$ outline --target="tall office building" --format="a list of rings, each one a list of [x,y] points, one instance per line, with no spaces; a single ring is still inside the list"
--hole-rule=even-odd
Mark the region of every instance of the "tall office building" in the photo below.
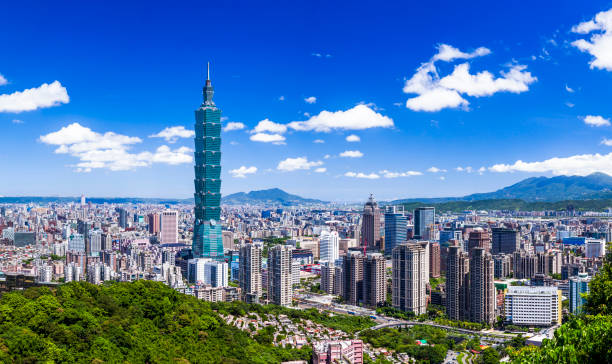
[[[119,215],[119,226],[124,229],[128,227],[128,212],[124,208],[120,208],[118,209]]]
[[[440,260],[441,255],[440,244],[436,242],[431,242],[429,245],[429,277],[436,278],[440,277]]]
[[[414,230],[413,239],[420,239],[425,238],[428,234],[428,228],[435,224],[435,207],[419,207],[414,210],[414,217],[413,215],[414,223]]]
[[[174,244],[178,243],[178,212],[169,210],[170,211],[162,211],[160,219],[160,242],[163,244]]]
[[[380,248],[381,239],[380,232],[380,211],[377,203],[374,199],[372,194],[364,206],[361,224],[361,244],[365,246],[374,246]]]
[[[425,261],[429,259],[426,255],[425,249],[420,244],[414,243],[404,243],[398,245],[393,249],[392,256],[392,303],[394,307],[403,311],[410,311],[418,315],[426,313],[426,285],[428,281],[427,273],[425,269]]]
[[[386,211],[384,216],[385,228],[385,247],[384,251],[386,256],[391,256],[393,248],[398,245],[405,242],[407,238],[407,217],[402,213],[397,212],[396,206],[389,206]]]
[[[492,228],[492,247],[491,254],[513,254],[515,251],[520,250],[520,236],[518,231],[513,229],[501,228]]]
[[[464,252],[460,246],[454,245],[448,247],[447,261],[446,286],[446,313],[449,318],[455,320],[465,320],[469,319],[469,261],[468,254]]]
[[[331,231],[323,230],[321,233],[319,246],[320,256],[319,260],[334,263],[339,257],[339,237],[337,231]]]
[[[470,309],[470,320],[476,322],[482,322],[490,324],[495,320],[495,304],[494,268],[492,256],[482,247],[475,247],[471,250],[470,257],[470,301],[469,305]]]
[[[293,291],[292,288],[292,246],[288,245],[277,245],[269,249],[269,253],[267,262],[268,268],[268,298],[270,302],[278,305],[287,306],[291,304]]]
[[[510,286],[506,293],[504,306],[506,322],[514,325],[535,326],[549,326],[558,323],[560,324],[562,319],[562,300],[561,291],[556,287],[540,287],[518,286]]]
[[[221,157],[221,133],[221,110],[217,108],[213,100],[214,91],[208,75],[203,92],[203,103],[195,112],[195,177],[194,181],[195,189],[195,221],[192,248],[194,257],[205,257],[217,259],[223,259],[223,249],[221,225],[220,221],[221,181],[220,177],[221,169],[220,161]]]
[[[387,291],[386,268],[386,263],[383,254],[379,253],[368,253],[364,259],[363,268],[363,296],[364,294],[363,300],[364,304],[369,307],[377,307],[385,303]]]
[[[160,232],[160,215],[157,213],[150,213],[152,214],[148,214],[148,229],[150,234],[156,234]]]
[[[262,277],[261,273],[262,263],[261,258],[263,245],[259,243],[243,244],[239,251],[239,282],[243,297],[243,300],[248,303],[258,303],[262,292]]]
[[[489,253],[491,249],[491,242],[489,234],[487,231],[480,229],[478,230],[474,230],[469,233],[468,246],[468,253],[474,248],[478,247],[483,248]]]
[[[578,275],[570,278],[569,281],[569,307],[571,313],[579,313],[582,307],[586,300],[580,295],[589,293],[589,283],[591,279],[587,273],[579,273]]]

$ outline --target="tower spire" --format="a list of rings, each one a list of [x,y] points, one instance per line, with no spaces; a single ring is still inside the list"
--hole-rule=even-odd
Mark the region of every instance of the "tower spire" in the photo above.
[[[207,80],[210,80],[210,62],[207,62]]]

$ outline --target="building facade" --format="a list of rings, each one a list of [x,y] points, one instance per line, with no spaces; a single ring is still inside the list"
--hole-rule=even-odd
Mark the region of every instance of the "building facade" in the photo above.
[[[482,247],[476,247],[471,250],[470,259],[470,301],[469,305],[470,309],[470,317],[471,321],[492,324],[495,319],[495,307],[496,309],[494,278],[494,269],[493,260],[490,254]]]
[[[512,254],[516,251],[520,250],[520,235],[518,231],[513,229],[501,228],[492,228],[492,247],[491,254]]]
[[[240,247],[239,254],[239,283],[244,301],[250,303],[258,303],[262,292],[262,276],[261,272],[262,264],[261,258],[263,246],[257,243],[253,243],[251,244],[245,244]]]
[[[449,318],[455,320],[469,320],[469,261],[468,254],[459,246],[448,246],[447,262],[446,285],[446,313]]]
[[[435,207],[419,207],[414,210],[414,217],[413,215],[414,222],[414,226],[413,239],[421,239],[426,237],[428,228],[435,224]]]
[[[287,306],[291,304],[293,291],[292,266],[292,259],[291,255],[292,247],[288,245],[277,245],[269,249],[267,264],[268,264],[268,300],[272,303],[283,306]]]
[[[428,280],[427,273],[425,267],[425,260],[430,259],[426,255],[425,249],[419,243],[404,243],[395,247],[392,254],[392,301],[393,307],[403,311],[410,311],[417,315],[426,313],[426,287]]]
[[[339,258],[339,237],[337,231],[331,231],[323,230],[320,236],[319,249],[320,251],[319,258],[321,261],[325,261],[333,263]]]
[[[160,223],[160,242],[163,244],[174,244],[178,243],[178,212],[169,210],[161,212]]]
[[[570,278],[569,281],[569,308],[571,313],[576,314],[581,312],[582,307],[586,300],[580,295],[589,293],[589,284],[591,279],[587,273],[579,273],[578,275]]]
[[[377,203],[374,199],[372,194],[369,198],[365,205],[362,216],[361,227],[361,244],[365,246],[371,246],[380,247],[381,242],[380,227],[380,216],[381,214]]]
[[[506,292],[504,304],[506,322],[514,325],[537,326],[550,326],[561,322],[562,316],[562,311],[561,307],[562,301],[561,291],[556,287],[540,287],[518,286],[510,286]]]
[[[384,217],[385,244],[384,251],[386,256],[392,256],[392,250],[398,245],[405,242],[407,239],[407,217],[402,213],[396,212],[396,206],[387,207]]]

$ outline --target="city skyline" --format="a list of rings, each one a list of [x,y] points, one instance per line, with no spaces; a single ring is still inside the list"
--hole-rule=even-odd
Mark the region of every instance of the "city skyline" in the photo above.
[[[207,17],[208,26],[221,32],[201,32],[197,26],[198,11],[177,8],[165,13],[154,5],[141,15],[140,7],[126,8],[117,16],[114,3],[103,9],[90,5],[23,8],[18,3],[4,6],[8,15],[0,33],[7,56],[0,59],[0,124],[4,133],[0,150],[5,174],[14,177],[0,182],[0,196],[38,195],[188,198],[193,192],[193,128],[189,112],[199,103],[198,96],[208,60],[226,118],[222,119],[222,195],[276,187],[302,196],[334,201],[359,201],[372,192],[379,201],[400,198],[453,196],[492,191],[531,176],[582,175],[597,171],[612,174],[610,119],[612,110],[607,101],[612,65],[604,43],[612,37],[609,3],[601,2],[577,5],[568,1],[553,7],[540,3],[524,15],[520,6],[453,4],[431,13],[425,5],[382,5],[376,9],[357,3],[349,9],[328,4],[266,10],[210,4],[217,17]],[[70,15],[95,11],[109,16],[84,22]],[[520,15],[522,29],[510,27]],[[10,30],[18,26],[21,32],[9,38]],[[427,25],[445,22],[443,30]],[[369,17],[369,27],[362,27],[364,15]],[[162,21],[168,27],[152,27]]]

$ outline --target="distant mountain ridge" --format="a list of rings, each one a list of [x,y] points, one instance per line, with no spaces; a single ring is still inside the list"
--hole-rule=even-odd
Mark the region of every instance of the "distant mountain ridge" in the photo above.
[[[278,188],[274,188],[270,189],[251,191],[247,193],[241,192],[232,194],[222,197],[222,204],[272,204],[288,205],[311,204],[325,204],[329,202],[315,199],[304,198],[296,195],[290,194]]]
[[[612,198],[612,177],[604,173],[597,172],[586,176],[573,176],[535,177],[528,178],[493,192],[485,193],[478,193],[460,197],[434,198],[418,199],[420,198],[405,199],[392,201],[392,203],[409,203],[414,202],[441,203],[457,201],[477,201],[488,200],[517,199],[529,202],[536,202],[540,201],[551,202],[566,200],[574,200],[603,199]]]

